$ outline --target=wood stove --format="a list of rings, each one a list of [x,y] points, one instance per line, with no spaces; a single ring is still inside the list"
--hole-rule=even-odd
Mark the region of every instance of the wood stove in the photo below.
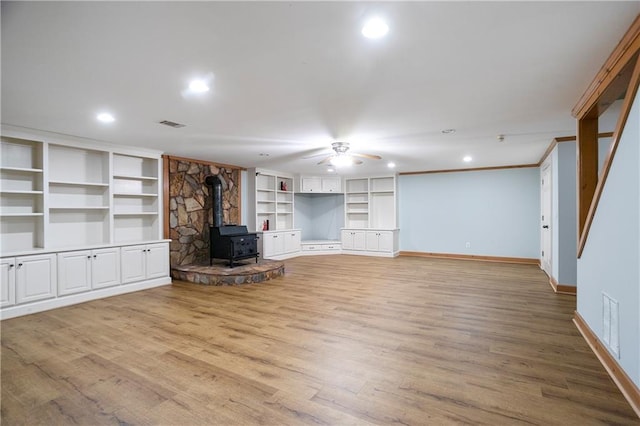
[[[257,264],[259,254],[257,251],[257,235],[254,233],[248,233],[246,226],[228,225],[218,227],[214,226],[210,227],[210,253],[211,263],[214,258],[224,259],[228,259],[230,268],[234,266],[234,261],[255,257]]]
[[[221,259],[227,259],[229,262],[229,267],[234,267],[234,262],[236,261],[255,257],[257,264],[259,255],[257,248],[257,234],[248,232],[247,227],[243,225],[223,225],[222,202],[222,183],[217,176],[208,176],[205,180],[206,184],[211,187],[213,216],[214,226],[210,226],[210,264],[212,264],[214,258]]]

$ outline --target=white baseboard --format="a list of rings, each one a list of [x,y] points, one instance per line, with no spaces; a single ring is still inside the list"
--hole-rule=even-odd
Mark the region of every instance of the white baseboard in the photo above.
[[[123,284],[112,287],[89,291],[87,292],[69,295],[13,306],[3,308],[0,312],[0,320],[8,319],[40,312],[71,305],[104,298],[138,291],[170,284],[172,282],[171,277],[168,276],[139,282]]]

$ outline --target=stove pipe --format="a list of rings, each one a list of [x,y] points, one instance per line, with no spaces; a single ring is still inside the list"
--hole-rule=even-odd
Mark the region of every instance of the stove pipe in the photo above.
[[[213,214],[213,226],[218,227],[223,226],[223,220],[222,197],[222,184],[219,177],[214,175],[210,175],[205,178],[205,183],[211,187],[212,204]]]

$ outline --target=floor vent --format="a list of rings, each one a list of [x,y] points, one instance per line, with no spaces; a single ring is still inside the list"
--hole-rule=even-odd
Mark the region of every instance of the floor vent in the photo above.
[[[178,128],[185,127],[185,124],[182,124],[167,120],[163,120],[158,122],[160,124],[175,128]]]

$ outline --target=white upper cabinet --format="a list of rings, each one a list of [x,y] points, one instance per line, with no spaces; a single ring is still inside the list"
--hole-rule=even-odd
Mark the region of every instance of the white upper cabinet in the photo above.
[[[342,193],[341,178],[338,176],[302,176],[298,178],[299,184],[295,192],[306,193]]]

